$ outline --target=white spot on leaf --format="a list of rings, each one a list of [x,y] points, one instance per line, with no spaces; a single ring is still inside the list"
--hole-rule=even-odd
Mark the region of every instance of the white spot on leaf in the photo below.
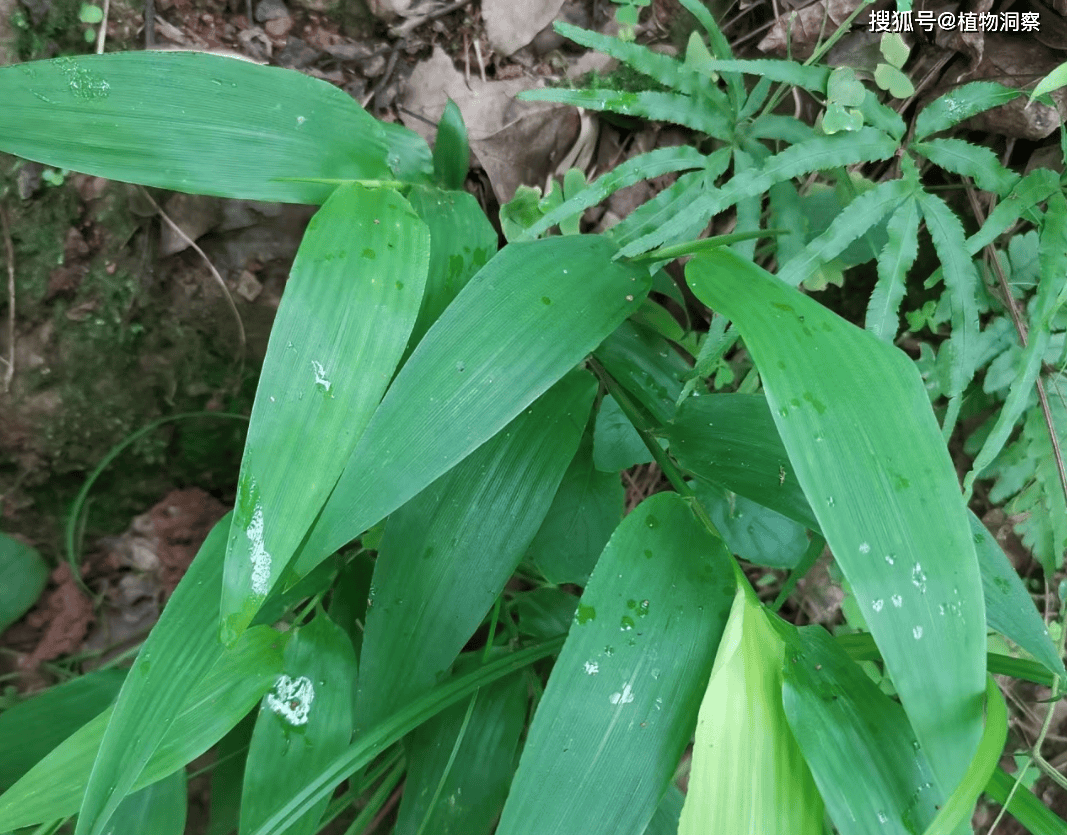
[[[883,599],[879,598],[872,602],[872,607],[875,612],[879,612],[882,610],[884,603]]]
[[[869,543],[865,542],[860,544],[858,551],[862,554],[868,554],[871,549]]]
[[[891,598],[894,607],[898,608],[902,608],[902,598],[899,594],[894,594]]]
[[[271,562],[271,555],[265,550],[264,541],[264,519],[262,507],[257,505],[250,523],[246,531],[247,537],[251,546],[252,577],[251,582],[253,592],[259,595],[266,595],[270,588]]]
[[[312,360],[312,366],[316,377],[315,384],[323,386],[324,391],[329,392],[331,388],[332,384],[330,380],[326,378],[323,365],[318,360]]]
[[[314,696],[314,689],[311,681],[307,677],[302,676],[294,680],[283,674],[277,679],[273,691],[267,694],[267,704],[272,710],[293,725],[302,725],[307,723],[310,709]]]
[[[923,626],[915,626],[913,629],[913,635],[916,640],[921,639],[923,632]]]
[[[596,675],[599,671],[599,664],[594,661],[586,661],[584,664],[584,668],[587,675]]]
[[[609,701],[613,704],[625,704],[633,702],[634,698],[630,684],[625,684],[621,692],[612,693],[609,697]]]

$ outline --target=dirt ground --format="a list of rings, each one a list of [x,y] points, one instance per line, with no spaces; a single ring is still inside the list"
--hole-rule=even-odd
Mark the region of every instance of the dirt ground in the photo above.
[[[0,387],[0,529],[37,548],[52,568],[47,587],[30,613],[0,636],[0,706],[119,653],[145,635],[211,526],[232,505],[245,424],[228,416],[249,414],[271,323],[311,209],[153,192],[0,155],[0,277],[13,276],[15,293],[0,292],[0,352]],[[612,60],[569,44],[551,29],[553,19],[615,34],[614,4],[604,0],[145,0],[111,0],[103,32],[107,52],[148,48],[216,50],[307,73],[342,88],[378,118],[402,122],[430,139],[447,97],[458,101],[468,125],[474,154],[467,184],[493,217],[520,184],[542,186],[573,165],[594,176],[638,153],[691,139],[673,126],[620,123],[557,105],[518,105],[513,97],[520,90],[617,70]],[[1042,16],[1042,30],[1029,37],[959,32],[915,33],[918,59],[907,67],[917,93],[899,108],[904,113],[963,80],[992,79],[1019,86],[1067,60],[1067,0],[1054,0],[1051,8],[1032,0]],[[738,57],[808,57],[823,27],[846,19],[856,0],[807,3],[791,0],[710,0]],[[82,0],[0,0],[0,64],[92,51],[102,24],[86,23]],[[1019,171],[1056,156],[1059,109],[1004,108],[968,128]],[[637,39],[669,54],[682,54],[694,21],[674,0],[652,0],[637,30]],[[68,564],[67,526],[73,502],[89,474],[111,450],[148,425],[163,420],[158,427],[137,437],[95,481],[73,536],[78,578]],[[588,229],[603,229],[670,183],[665,179],[624,189],[584,218]],[[807,622],[833,622],[841,605],[827,578],[806,580],[797,614]],[[1017,686],[1013,731],[1019,740],[1033,740],[1040,726],[1040,693]],[[860,21],[828,59],[854,66],[869,62],[875,38]],[[1067,765],[1067,716],[1057,715],[1044,751],[1061,770]],[[632,499],[655,489],[658,473],[644,469],[625,474]],[[813,122],[819,107],[800,96],[786,106],[796,118]],[[1019,565],[1033,566],[1021,545],[990,519]],[[965,9],[981,12],[1023,9],[1018,3],[978,0]],[[233,298],[248,338],[244,348],[219,279]],[[1067,816],[1067,798],[1048,789],[1045,800]],[[976,825],[985,832],[995,812],[980,808]],[[997,832],[1022,832],[1009,820]]]

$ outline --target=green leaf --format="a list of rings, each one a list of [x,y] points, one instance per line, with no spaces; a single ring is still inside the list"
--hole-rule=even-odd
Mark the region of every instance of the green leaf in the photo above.
[[[954,138],[936,138],[928,141],[913,143],[912,149],[944,169],[957,174],[973,178],[980,189],[1005,197],[1020,181],[1020,176],[1002,165],[993,150]]]
[[[185,831],[188,802],[186,794],[186,773],[180,769],[168,776],[126,797],[116,811],[111,821],[111,832],[146,833],[150,832],[154,835],[182,835]]]
[[[908,77],[898,68],[886,63],[880,63],[876,66],[874,77],[876,84],[896,99],[905,99],[915,94],[914,86]]]
[[[82,23],[91,24],[99,24],[103,19],[103,12],[100,7],[87,3],[82,3],[79,10],[78,18]]]
[[[396,191],[342,185],[313,218],[300,247],[271,334],[249,426],[227,551],[222,607],[224,640],[229,644],[250,621],[282,573],[334,487],[347,458],[368,423],[406,347],[423,295],[431,249],[429,230]]]
[[[656,494],[630,513],[612,536],[584,592],[575,621],[535,714],[515,779],[496,835],[554,832],[608,832],[618,835],[643,833],[667,787],[693,730],[699,703],[726,618],[735,584],[732,562],[720,542],[697,522],[687,501],[673,494]]]
[[[1067,62],[1061,64],[1054,69],[1038,83],[1030,94],[1030,101],[1033,101],[1039,97],[1059,89],[1067,85]]]
[[[18,620],[34,605],[47,583],[49,568],[37,550],[6,534],[0,533],[0,633],[4,632],[11,624]]]
[[[856,78],[855,71],[849,67],[838,67],[831,72],[827,84],[826,93],[828,101],[844,107],[858,107],[862,102],[866,93],[865,89],[860,81]]]
[[[760,76],[774,82],[800,87],[810,92],[822,94],[826,88],[831,69],[823,66],[806,66],[793,61],[764,59],[748,60],[727,60],[713,60],[706,65],[705,69],[721,73],[742,73]]]
[[[436,141],[433,151],[433,161],[435,178],[445,190],[462,190],[470,164],[470,152],[467,131],[458,106],[449,98],[437,127]]]
[[[595,236],[568,236],[506,246],[475,275],[432,327],[397,376],[352,455],[297,559],[298,572],[305,573],[324,557],[403,504],[500,430],[583,358],[642,303],[651,283],[646,270],[610,260],[616,249],[608,240]]]
[[[124,790],[123,796],[164,778],[202,754],[231,729],[261,697],[280,672],[284,638],[266,626],[249,629],[233,648],[213,653],[210,669],[191,680],[176,680],[172,689],[181,699],[169,717],[162,735],[154,725],[150,737],[154,747],[143,770],[139,770]],[[122,696],[116,705],[91,719],[43,759],[0,798],[0,829],[7,830],[75,814],[101,763],[98,753],[106,742],[105,730],[122,704]],[[129,675],[142,675],[135,666]],[[117,797],[114,806],[121,806],[122,797]],[[130,742],[131,751],[141,747]],[[210,636],[214,630],[204,630]]]
[[[378,550],[361,654],[361,677],[356,704],[358,733],[389,715],[398,706],[429,690],[446,673],[504,588],[543,521],[569,462],[575,453],[595,395],[595,382],[587,371],[572,371],[490,440],[391,515]]]
[[[908,197],[894,212],[887,225],[888,240],[879,255],[877,265],[878,279],[868,305],[865,323],[865,328],[886,342],[893,342],[899,329],[899,309],[905,293],[907,274],[914,262],[918,251],[919,212],[916,200]]]
[[[978,231],[967,239],[967,252],[972,256],[991,243],[1014,224],[1020,216],[1032,215],[1036,206],[1060,189],[1059,176],[1048,169],[1038,168],[1023,177],[1008,196],[999,202]]]
[[[621,256],[630,257],[662,245],[673,238],[677,231],[691,225],[697,219],[706,220],[742,199],[764,193],[775,183],[793,178],[813,171],[888,158],[896,152],[897,144],[893,138],[873,128],[866,127],[846,135],[816,137],[804,143],[792,146],[767,160],[761,168],[747,171],[731,179],[723,188],[710,190],[700,195],[683,215],[670,219],[657,230],[627,244],[621,252]]]
[[[526,556],[552,584],[584,583],[593,569],[607,541],[623,516],[625,494],[618,472],[604,473],[594,467],[593,444],[587,434],[566,471],[543,522],[529,546]]]
[[[0,713],[0,791],[5,791],[69,736],[108,707],[118,693],[126,674],[123,668],[93,671],[53,687]]]
[[[832,103],[828,105],[822,121],[823,131],[829,135],[835,134],[841,131],[857,131],[863,127],[863,116],[858,110],[847,109],[838,104]]]
[[[896,33],[884,33],[881,38],[879,47],[883,56],[889,64],[898,69],[903,68],[910,54],[910,49],[900,34]]]
[[[250,713],[221,739],[215,749],[216,762],[211,776],[210,826],[206,835],[230,835],[238,828],[242,787],[247,753],[256,717],[254,713]]]
[[[299,178],[380,179],[394,176],[387,159],[393,146],[378,123],[344,92],[323,81],[296,72],[207,53],[150,51],[60,58],[0,68],[0,98],[5,104],[5,118],[0,133],[1,150],[52,166],[145,185],[231,198],[321,204],[335,186]]]
[[[634,465],[648,463],[654,459],[638,432],[623,412],[613,397],[606,395],[597,414],[593,436],[593,461],[596,469],[602,472],[617,473]],[[614,529],[614,522],[610,527]]]
[[[794,469],[829,544],[866,617],[912,725],[942,785],[954,788],[966,770],[981,734],[981,701],[985,672],[985,622],[980,573],[955,472],[944,445],[919,373],[908,356],[852,325],[754,265],[721,251],[695,257],[686,267],[687,280],[697,297],[735,321],[761,374],[771,412]]]
[[[946,130],[977,114],[1006,103],[1026,93],[1021,90],[990,82],[971,82],[944,94],[926,106],[918,115],[915,121],[914,139],[922,140],[934,133]]]
[[[784,644],[771,623],[775,615],[768,614],[746,582],[737,591],[700,708],[687,795],[677,835],[701,835],[710,831],[727,835],[749,835],[767,830],[798,835],[820,835],[823,831],[823,803],[785,717],[782,702]]]
[[[539,188],[520,185],[517,189],[512,199],[501,207],[499,217],[503,233],[507,241],[512,242],[526,239],[526,230],[535,225],[543,215],[540,204],[542,198]]]
[[[789,725],[825,802],[829,814],[840,832],[899,835],[922,832],[935,816],[937,807],[945,802],[946,792],[938,784],[901,707],[884,693],[820,625],[795,629],[783,624],[779,630],[786,641],[782,701]]]
[[[699,478],[721,486],[800,523],[809,529],[818,530],[818,522],[798,481],[777,429],[766,398],[761,395],[717,394],[708,396],[687,398],[682,404],[674,421],[663,430],[672,454],[683,469]]]
[[[682,380],[688,376],[691,370],[672,345],[656,333],[631,321],[626,321],[607,337],[594,353],[596,359],[607,371],[652,417],[657,424],[665,424],[674,417],[675,404],[682,391]]]
[[[520,633],[542,640],[566,634],[574,617],[579,600],[576,596],[557,588],[547,586],[516,594],[511,600],[512,610],[517,616]]]
[[[284,654],[284,671],[262,702],[251,739],[244,773],[239,830],[240,835],[253,831],[288,799],[294,785],[293,775],[311,772],[327,764],[347,747],[353,728],[352,706],[356,675],[356,659],[349,637],[320,609],[308,625],[293,630]],[[329,801],[325,797],[288,830],[291,835],[309,835],[318,830],[318,822]]]
[[[409,765],[395,830],[396,835],[489,835],[504,803],[513,773],[520,736],[524,728],[527,709],[527,682],[518,675],[481,690],[472,697],[473,705],[459,703],[418,728],[404,741]]]

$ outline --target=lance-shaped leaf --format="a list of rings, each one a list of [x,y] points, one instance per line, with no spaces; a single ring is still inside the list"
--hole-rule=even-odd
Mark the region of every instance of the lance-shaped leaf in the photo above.
[[[914,136],[916,140],[922,140],[934,133],[946,130],[977,114],[1004,104],[1021,95],[1025,95],[1025,91],[990,82],[971,82],[948,92],[926,105],[916,118]]]
[[[697,521],[687,501],[667,492],[647,499],[620,524],[601,557],[586,588],[567,639],[534,717],[517,773],[497,831],[498,835],[539,835],[543,832],[623,835],[643,833],[670,782],[696,722],[697,711],[736,586],[734,566],[723,545]]]
[[[420,306],[429,263],[429,230],[396,191],[349,184],[341,186],[311,221],[298,253],[272,330],[251,416],[228,545],[222,605],[224,639],[230,643],[248,624],[286,566],[334,486],[348,456],[374,412],[406,346]]]
[[[446,190],[461,190],[470,166],[470,150],[467,130],[460,111],[455,102],[449,99],[439,122],[433,154],[434,174],[438,181]]]
[[[398,375],[355,450],[298,557],[297,568],[301,574],[412,497],[495,434],[582,359],[641,304],[652,282],[646,270],[610,259],[617,250],[608,240],[595,236],[568,236],[506,246],[467,284],[426,335]]]
[[[354,179],[393,178],[395,169],[428,169],[429,154],[425,144],[398,143],[350,97],[330,84],[300,73],[207,53],[146,51],[60,58],[0,68],[0,101],[4,102],[4,119],[0,131],[0,149],[38,162],[103,177],[188,192],[247,199],[320,204],[328,197],[334,185],[299,178]]]
[[[390,516],[380,547],[372,581],[373,597],[367,613],[361,656],[361,680],[356,701],[357,733],[389,716],[396,708],[431,688],[451,666],[501,592],[541,524],[580,439],[597,388],[589,372],[576,371],[564,378],[492,439]]]
[[[679,835],[701,835],[712,832],[722,835],[749,835],[756,832],[797,835],[821,835],[824,805],[790,729],[782,705],[782,668],[785,646],[771,622],[771,617],[746,582],[737,590],[699,713],[688,792],[678,828]]]
[[[239,831],[240,835],[253,831],[268,817],[287,801],[298,784],[292,775],[308,773],[328,763],[347,747],[352,731],[351,707],[356,674],[355,653],[347,634],[320,610],[309,624],[294,631],[285,651],[283,672],[263,699],[249,746],[243,785]],[[293,835],[309,835],[315,831],[328,801],[325,797],[288,830]]]
[[[112,819],[112,832],[146,833],[150,832],[154,835],[182,835],[185,831],[186,816],[188,805],[186,772],[179,769],[163,779],[133,793],[123,800]]]
[[[972,757],[981,733],[985,667],[985,614],[978,564],[955,471],[941,437],[922,381],[913,363],[900,351],[847,322],[754,265],[723,250],[695,257],[686,268],[687,279],[696,296],[736,322],[760,371],[775,424],[820,527],[861,606],[914,729],[945,791],[955,788]]]

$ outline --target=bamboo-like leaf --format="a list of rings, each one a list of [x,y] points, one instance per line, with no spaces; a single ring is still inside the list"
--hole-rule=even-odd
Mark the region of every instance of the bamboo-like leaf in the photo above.
[[[676,785],[672,784],[662,799],[652,819],[644,831],[644,835],[676,835],[680,816],[684,803],[684,796]],[[683,4],[689,0],[682,0]]]
[[[38,550],[0,531],[0,633],[4,632],[10,624],[18,620],[34,605],[47,583],[49,570]]]
[[[378,179],[395,177],[391,166],[410,165],[376,120],[340,89],[300,73],[206,53],[149,51],[59,58],[0,68],[0,96],[6,112],[0,132],[1,150],[50,165],[118,180],[188,192],[246,199],[321,204],[334,186],[299,178]]]
[[[972,82],[945,93],[922,109],[916,118],[914,136],[916,140],[923,140],[932,134],[946,130],[977,114],[1006,103],[1021,95],[1025,95],[1025,91],[990,82]]]
[[[781,268],[778,278],[791,286],[797,286],[814,274],[817,269],[837,256],[896,208],[899,203],[915,190],[915,185],[903,179],[888,180],[861,194],[849,203],[834,219],[824,233],[809,243],[802,253]]]
[[[782,700],[788,722],[838,831],[850,835],[908,835],[925,830],[947,796],[936,780],[901,707],[882,692],[820,625],[794,629],[786,625],[779,627],[787,645]]]
[[[267,627],[254,627],[246,632],[234,647],[215,655],[215,663],[195,680],[178,682],[174,689],[184,696],[165,732],[157,741],[144,769],[135,776],[125,793],[130,793],[162,779],[203,753],[222,737],[258,700],[280,672],[284,638]],[[116,708],[109,708],[81,727],[39,762],[0,799],[0,828],[4,831],[74,814],[82,800],[109,722]]]
[[[644,501],[621,523],[606,548],[584,592],[577,615],[534,718],[497,835],[519,835],[548,832],[622,835],[643,833],[667,787],[695,725],[697,710],[735,587],[733,565],[722,544],[697,522],[687,501],[673,494],[658,494]]]
[[[125,798],[116,811],[111,821],[112,833],[152,833],[156,835],[184,835],[188,802],[186,790],[187,784],[185,771],[179,769],[163,779],[133,793]]]
[[[1004,167],[995,153],[986,147],[975,145],[964,140],[952,138],[936,138],[923,142],[914,143],[910,148],[942,168],[959,175],[973,178],[980,189],[1005,197],[1017,185],[1021,178],[1018,174]]]
[[[736,322],[760,371],[774,420],[800,483],[824,534],[865,615],[914,729],[943,787],[953,790],[965,771],[981,734],[981,711],[985,672],[985,617],[979,568],[955,472],[938,430],[924,385],[913,363],[901,352],[852,325],[754,265],[723,251],[696,256],[686,267],[687,279],[696,296]]]
[[[1040,278],[1037,289],[1036,302],[1028,328],[1029,340],[1019,357],[1017,365],[1018,373],[993,426],[964,481],[965,495],[969,497],[975,480],[993,461],[1004,447],[1028,405],[1051,337],[1052,318],[1063,304],[1067,280],[1067,201],[1060,192],[1050,198],[1040,236]]]
[[[435,145],[433,151],[434,175],[445,190],[462,190],[470,164],[470,151],[467,132],[459,107],[449,98],[438,125]]]
[[[701,705],[694,741],[692,766],[686,799],[677,835],[701,835],[712,832],[724,835],[750,835],[755,832],[798,835],[821,835],[823,828],[823,802],[790,729],[781,703],[785,644],[772,625],[771,618],[746,582],[737,591]]]
[[[709,107],[706,99],[688,96],[680,93],[645,91],[634,92],[587,89],[570,90],[558,88],[541,89],[524,91],[519,97],[522,101],[551,101],[597,111],[605,111],[657,121],[663,121],[684,126],[724,141],[728,139],[733,126],[731,115],[725,111],[718,111]]]
[[[216,763],[211,775],[210,802],[210,825],[206,835],[230,835],[238,828],[243,779],[247,753],[255,723],[256,716],[251,712],[221,739],[215,748]]]
[[[616,249],[608,240],[594,236],[568,236],[506,246],[467,284],[426,335],[395,380],[354,452],[298,557],[297,570],[304,574],[324,557],[403,504],[500,430],[584,357],[641,304],[652,283],[646,270],[610,260]]]
[[[614,379],[635,398],[660,426],[670,421],[675,413],[675,404],[682,390],[682,380],[692,370],[675,349],[664,338],[628,320],[604,340],[593,354]]]
[[[505,586],[539,528],[582,435],[595,395],[596,383],[587,371],[575,371],[563,378],[504,429],[389,517],[375,566],[361,652],[361,678],[356,701],[357,733],[387,717],[397,707],[429,690],[451,666]]]
[[[611,394],[604,396],[596,416],[592,439],[592,461],[595,469],[603,473],[616,473],[639,464],[649,463],[654,460],[650,451],[645,444],[641,436]],[[613,531],[618,520],[610,526]]]
[[[271,334],[249,426],[227,551],[222,607],[224,641],[231,642],[250,621],[282,573],[333,488],[347,458],[370,419],[407,344],[421,302],[429,264],[430,240],[428,229],[399,194],[389,189],[368,189],[355,183],[340,186],[311,222],[299,250]]]
[[[957,398],[974,375],[976,344],[979,327],[976,294],[979,281],[973,262],[967,253],[964,230],[959,219],[941,198],[920,190],[917,194],[918,203],[943,269],[943,279],[949,295],[952,314],[952,339],[947,343],[950,353],[950,397]],[[946,427],[952,422],[946,420]]]
[[[309,624],[292,631],[284,655],[284,673],[277,678],[262,702],[250,743],[244,775],[239,830],[240,835],[253,831],[288,799],[294,787],[293,775],[307,773],[327,764],[347,747],[352,731],[352,704],[356,673],[355,654],[349,637],[320,610]],[[287,831],[292,835],[309,835],[317,830],[319,820],[329,800],[324,798]]]
[[[548,212],[522,234],[521,239],[526,240],[537,238],[546,231],[575,213],[596,205],[616,191],[642,181],[668,173],[706,167],[708,158],[689,145],[660,148],[634,157],[622,163],[604,174],[573,197]]]
[[[859,131],[839,135],[814,138],[802,144],[792,146],[767,160],[761,168],[744,172],[733,178],[721,189],[701,195],[684,215],[671,218],[657,230],[626,245],[621,252],[622,256],[631,257],[673,240],[678,230],[691,224],[694,217],[709,218],[744,198],[764,193],[775,183],[818,170],[889,158],[896,152],[897,142],[892,137],[872,128],[864,128]]]
[[[888,343],[894,340],[899,329],[899,308],[906,289],[906,277],[917,256],[919,217],[918,207],[915,199],[907,199],[894,212],[887,225],[888,240],[879,255],[877,265],[878,279],[868,304],[865,325],[866,329]]]

